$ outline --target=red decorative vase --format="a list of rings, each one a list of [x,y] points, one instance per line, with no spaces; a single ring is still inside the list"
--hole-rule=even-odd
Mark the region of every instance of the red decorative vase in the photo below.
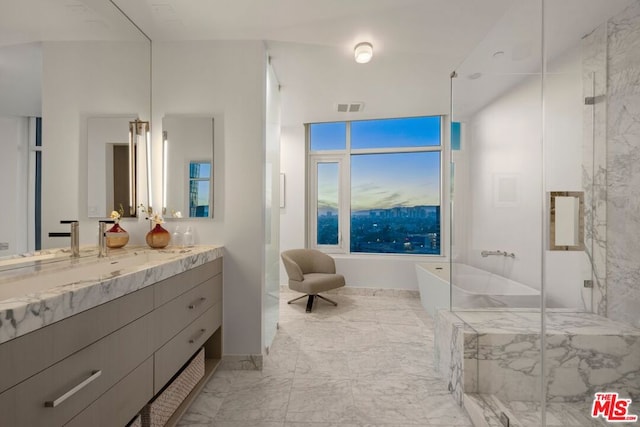
[[[160,225],[162,224],[157,224],[146,234],[146,242],[151,248],[158,249],[166,247],[169,243],[171,237],[169,232]]]
[[[129,239],[129,233],[125,230],[116,222],[110,229],[106,231],[106,243],[107,247],[112,248],[119,248],[123,247],[128,243]]]

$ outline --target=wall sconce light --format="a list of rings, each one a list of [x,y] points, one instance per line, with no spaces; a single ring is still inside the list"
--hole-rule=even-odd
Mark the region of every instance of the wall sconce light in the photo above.
[[[367,42],[361,42],[356,45],[354,49],[354,58],[357,63],[368,63],[372,59],[373,53],[373,48],[371,43]]]
[[[129,123],[129,181],[130,185],[129,196],[129,205],[130,215],[135,216],[137,209],[136,184],[137,168],[137,148],[140,144],[144,144],[146,153],[147,186],[148,200],[148,206],[152,207],[151,178],[151,154],[150,127],[149,122],[141,121],[138,119]]]
[[[164,216],[166,214],[167,194],[168,170],[167,166],[168,158],[168,132],[163,130],[163,141],[162,164],[162,184],[163,188],[162,193],[162,212]]]

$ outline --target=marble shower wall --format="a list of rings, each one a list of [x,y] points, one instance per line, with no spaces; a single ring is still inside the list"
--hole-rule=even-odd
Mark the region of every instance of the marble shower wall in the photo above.
[[[637,309],[640,303],[640,190],[640,132],[640,32],[640,0],[636,0],[631,6],[596,29],[582,40],[583,96],[594,100],[593,105],[585,105],[583,111],[583,185],[585,192],[585,247],[593,269],[592,312],[636,326],[640,326],[640,316]]]
[[[608,317],[636,326],[640,325],[640,244],[640,1],[638,0],[623,12],[610,20],[607,26],[607,58],[608,62],[607,79],[607,174],[606,178],[607,196],[607,231],[606,242],[607,250],[606,261],[607,277],[606,308]]]

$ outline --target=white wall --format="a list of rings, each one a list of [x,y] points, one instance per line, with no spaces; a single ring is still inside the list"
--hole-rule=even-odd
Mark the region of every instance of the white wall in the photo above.
[[[265,48],[259,41],[199,42],[153,42],[153,140],[155,152],[159,155],[161,132],[159,125],[166,114],[183,114],[208,115],[214,118],[214,219],[187,222],[195,229],[196,243],[225,245],[224,271],[224,336],[223,351],[225,355],[261,354],[262,323],[264,236],[264,223],[265,155],[264,138]],[[157,168],[154,183],[162,182]],[[153,192],[158,199],[160,189],[156,188]],[[157,155],[153,161],[160,161]]]
[[[466,258],[470,264],[511,278],[539,289],[541,280],[541,204],[542,196],[541,139],[541,112],[540,79],[533,77],[478,112],[467,125],[469,136],[469,180],[471,187],[468,192],[471,203],[466,219],[470,227]],[[501,197],[498,193],[498,184],[500,179],[513,180],[515,187],[514,199]],[[501,250],[516,253],[516,259],[495,256],[483,258],[479,255],[482,250]]]
[[[467,251],[461,250],[460,256],[470,264],[540,289],[542,280],[542,264],[541,253],[543,238],[542,232],[548,213],[544,211],[543,194],[549,191],[581,191],[582,141],[582,89],[580,52],[575,48],[549,64],[545,88],[545,149],[544,182],[542,162],[542,105],[540,76],[532,76],[476,113],[466,125],[467,133],[469,173],[467,194],[472,205],[456,219],[466,221],[469,227]],[[585,257],[583,252],[545,252],[546,288],[549,302],[568,307],[583,307],[581,290]],[[500,179],[513,180],[517,190],[516,198],[511,201],[501,200],[497,193]],[[516,259],[493,256],[484,258],[479,254],[483,250],[502,250],[516,254]]]
[[[40,117],[42,113],[41,100],[42,72],[42,51],[40,43],[27,43],[0,47],[0,147],[3,151],[0,161],[0,180],[3,184],[0,193],[3,209],[3,220],[0,226],[0,243],[9,243],[9,249],[0,251],[1,256],[29,251],[28,236],[33,243],[33,236],[27,232],[28,214],[27,203],[29,146],[28,145],[29,130],[28,117]]]
[[[0,47],[0,95],[0,115],[34,117],[39,117],[41,113],[42,62],[42,52],[40,43],[28,43],[23,44]]]
[[[3,256],[27,251],[27,236],[26,229],[27,207],[27,175],[28,137],[28,119],[24,117],[0,117],[0,146],[3,150],[0,159],[0,197],[2,203],[2,221],[0,221],[0,243],[8,243],[8,249],[4,250],[0,249],[0,257]]]
[[[283,226],[280,229],[280,251],[305,247],[305,194],[306,190],[305,183],[305,130],[303,124],[299,126],[291,127],[282,127],[281,132],[281,146],[280,169],[285,175],[285,194],[280,197],[284,197],[285,207],[280,209],[280,221]],[[280,284],[286,284],[288,280],[284,265],[280,261]]]
[[[132,115],[148,121],[150,92],[149,74],[150,54],[148,42],[45,42],[43,46],[42,125],[43,133],[42,200],[42,240],[43,248],[67,246],[70,242],[64,238],[49,238],[47,233],[55,231],[68,231],[68,226],[59,224],[60,219],[80,219],[80,245],[97,245],[97,221],[87,217],[87,172],[88,168],[87,133],[87,117],[107,115]],[[147,223],[134,220],[123,221],[122,225],[131,235],[130,244],[143,244]],[[144,194],[145,186],[139,182],[139,194]],[[143,177],[146,170],[142,167],[138,169]]]

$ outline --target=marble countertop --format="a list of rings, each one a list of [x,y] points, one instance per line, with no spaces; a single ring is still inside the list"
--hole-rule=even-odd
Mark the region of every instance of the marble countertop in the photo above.
[[[196,246],[182,249],[170,247],[162,250],[154,250],[147,247],[128,247],[111,251],[108,257],[102,258],[88,255],[77,259],[58,258],[53,262],[49,259],[40,261],[36,258],[25,258],[19,269],[14,265],[8,268],[0,266],[0,344],[76,314],[148,286],[172,276],[221,257],[223,253],[223,246]]]

